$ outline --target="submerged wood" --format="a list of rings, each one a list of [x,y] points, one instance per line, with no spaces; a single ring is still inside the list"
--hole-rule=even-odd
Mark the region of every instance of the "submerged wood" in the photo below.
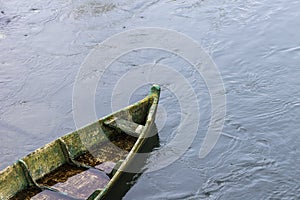
[[[153,85],[148,96],[138,102],[99,120],[89,125],[71,133],[61,137],[26,156],[7,168],[0,172],[0,200],[13,199],[121,199],[130,187],[133,177],[138,177],[142,172],[143,166],[146,160],[146,156],[137,157],[136,153],[148,152],[152,150],[154,146],[158,145],[158,137],[156,128],[154,123],[160,91],[159,86]]]

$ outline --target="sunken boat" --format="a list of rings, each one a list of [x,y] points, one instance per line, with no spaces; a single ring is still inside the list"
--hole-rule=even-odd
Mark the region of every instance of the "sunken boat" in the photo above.
[[[13,199],[60,199],[64,200],[83,199],[94,200],[113,199],[120,199],[124,196],[131,186],[143,171],[148,154],[152,149],[158,145],[158,136],[156,127],[154,122],[160,94],[160,87],[157,85],[153,85],[149,94],[143,99],[127,107],[100,119],[80,129],[59,138],[43,147],[36,150],[0,172],[0,200]]]

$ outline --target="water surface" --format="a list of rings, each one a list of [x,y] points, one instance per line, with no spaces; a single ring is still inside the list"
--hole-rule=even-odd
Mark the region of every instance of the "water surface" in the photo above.
[[[198,41],[211,56],[219,68],[226,89],[227,103],[227,112],[223,132],[217,144],[211,153],[203,159],[198,159],[198,153],[209,123],[211,109],[209,93],[201,76],[193,72],[193,68],[183,60],[169,53],[155,50],[141,50],[124,55],[112,64],[99,83],[96,93],[96,109],[99,117],[111,112],[106,106],[110,104],[113,87],[123,74],[133,67],[146,63],[157,63],[171,66],[185,77],[193,87],[199,99],[200,113],[200,127],[192,145],[180,159],[163,169],[142,175],[123,199],[300,199],[300,185],[297,178],[300,174],[299,144],[300,88],[300,69],[299,65],[300,51],[300,25],[299,16],[300,2],[296,0],[279,1],[232,0],[170,1],[120,1],[83,1],[79,0],[69,1],[56,0],[52,1],[22,1],[18,0],[0,1],[0,134],[1,138],[0,153],[0,169],[4,168],[35,149],[70,131],[75,129],[72,113],[72,94],[73,84],[80,66],[87,54],[100,42],[112,35],[128,29],[147,26],[173,29],[183,33]],[[176,95],[169,90],[167,85],[162,85],[162,96],[160,106],[164,108],[167,114],[165,125],[159,133],[162,146],[174,137],[173,133],[180,121],[180,109]],[[148,88],[146,84],[133,93],[132,102],[147,93]]]

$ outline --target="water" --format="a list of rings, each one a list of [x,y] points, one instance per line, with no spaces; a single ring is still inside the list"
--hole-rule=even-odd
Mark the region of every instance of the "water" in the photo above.
[[[181,59],[168,53],[154,50],[143,50],[130,53],[119,58],[104,75],[98,86],[96,93],[96,106],[98,117],[106,114],[111,110],[102,105],[110,105],[113,87],[126,71],[139,64],[148,63],[159,63],[174,67],[186,78],[193,87],[199,99],[200,115],[200,127],[191,147],[178,160],[167,167],[154,172],[143,174],[123,199],[294,199],[300,199],[299,168],[299,148],[300,140],[298,136],[300,109],[300,69],[299,65],[300,49],[300,27],[299,14],[300,2],[295,0],[281,1],[228,0],[194,1],[80,1],[27,1],[0,1],[0,103],[0,133],[1,137],[0,154],[0,169],[4,168],[35,149],[70,131],[75,129],[72,113],[72,91],[75,78],[81,64],[88,53],[100,42],[112,35],[128,29],[147,26],[173,29],[188,35],[200,43],[211,56],[220,70],[226,88],[227,112],[223,132],[217,144],[211,153],[202,160],[197,157],[209,123],[211,109],[209,94],[203,80],[199,74],[192,72],[192,67]],[[180,121],[180,114],[179,104],[175,94],[168,90],[167,85],[163,85],[161,104],[167,114],[165,125],[160,131],[161,145],[167,144],[174,136],[173,132]],[[146,94],[147,86],[141,86],[134,94],[131,102]]]

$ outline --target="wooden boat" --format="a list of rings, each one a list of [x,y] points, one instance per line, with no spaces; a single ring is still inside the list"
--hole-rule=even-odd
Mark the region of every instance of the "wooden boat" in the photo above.
[[[128,190],[133,181],[140,174],[147,158],[146,153],[158,144],[158,136],[154,121],[159,99],[160,89],[159,85],[153,85],[148,96],[138,102],[99,120],[87,126],[69,134],[63,136],[26,156],[7,168],[0,172],[0,199],[90,199],[120,199]]]

